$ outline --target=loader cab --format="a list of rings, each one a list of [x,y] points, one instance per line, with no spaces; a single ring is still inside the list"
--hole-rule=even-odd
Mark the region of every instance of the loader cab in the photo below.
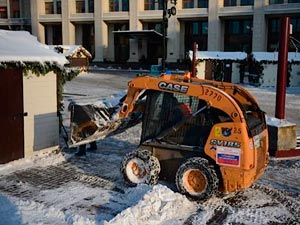
[[[207,105],[206,101],[195,97],[181,94],[157,91],[148,91],[145,109],[143,117],[143,121],[141,139],[141,143],[146,142],[152,142],[165,131],[170,130],[163,138],[161,141],[173,145],[179,145],[188,146],[200,149],[204,147],[213,125],[225,122],[233,122],[230,116],[220,109],[212,107],[206,108],[198,113],[196,112]],[[258,105],[241,92],[235,92],[234,94],[229,93],[239,105],[243,113],[247,126],[248,135],[250,138],[262,132],[266,129],[265,113],[260,109]],[[190,114],[182,112],[181,116],[178,115],[178,107],[184,105],[186,109],[187,107]],[[175,124],[176,128],[171,129]]]
[[[147,98],[146,107],[144,112],[142,128],[141,143],[147,142],[148,144],[152,142],[168,144],[174,147],[180,145],[181,150],[187,147],[202,150],[207,140],[213,125],[220,122],[228,122],[232,121],[230,117],[222,111],[216,108],[206,108],[207,103],[203,100],[195,97],[180,94],[156,91],[149,91]]]

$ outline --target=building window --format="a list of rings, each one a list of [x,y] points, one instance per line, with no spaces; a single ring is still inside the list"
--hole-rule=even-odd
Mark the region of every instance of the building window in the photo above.
[[[61,45],[62,43],[62,28],[61,24],[53,25],[46,25],[45,28],[45,37],[46,37],[45,41],[47,45]]]
[[[62,43],[62,26],[60,25],[54,25],[53,28],[53,44],[56,45],[61,45]]]
[[[241,0],[241,6],[252,5],[254,5],[254,0]]]
[[[57,14],[61,14],[62,11],[61,6],[61,1],[56,1],[56,12]]]
[[[268,22],[268,38],[267,51],[278,51],[279,43],[279,35],[280,23],[279,19],[270,19]]]
[[[237,1],[235,0],[224,0],[224,7],[233,6],[237,6]]]
[[[275,4],[283,4],[284,2],[284,0],[269,0],[269,3],[270,5]]]
[[[198,0],[198,8],[208,8],[209,4],[208,2],[210,1],[207,0]]]
[[[129,11],[129,0],[122,0],[122,11]]]
[[[88,50],[92,55],[95,55],[95,45],[94,28],[94,24],[82,24],[82,46]]]
[[[45,14],[54,14],[54,3],[52,2],[45,2]]]
[[[290,36],[290,48],[289,50],[293,52],[299,52],[300,50],[300,17],[294,17],[296,18],[291,18],[292,30],[292,34]]]
[[[155,8],[155,0],[145,0],[144,6],[144,10],[154,10]]]
[[[253,30],[253,24],[252,20],[245,20],[244,22],[243,20],[242,29],[242,34],[252,34]]]
[[[300,17],[296,18],[298,17],[294,18],[291,18],[292,30],[292,37],[293,35],[296,39],[297,37],[299,41],[300,37]]]
[[[225,21],[225,25],[224,46],[224,51],[238,51],[251,52],[252,50],[252,37],[253,21],[248,19],[243,19],[245,20],[229,20]]]
[[[129,42],[129,38],[122,35],[114,35],[114,42],[115,58],[115,62],[118,63],[126,63],[129,58],[129,49],[130,51]],[[127,23],[123,23],[125,24],[114,24],[114,31],[130,30],[129,29],[129,24]]]
[[[268,21],[268,38],[267,51],[278,51],[279,49],[280,29],[281,21],[280,23],[280,18],[273,18]],[[291,17],[290,22],[292,25],[292,33],[290,36],[289,47],[289,51],[293,52],[298,51],[300,50],[300,17]]]
[[[129,0],[110,0],[109,3],[109,8],[110,12],[127,11],[129,11]]]
[[[46,1],[45,4],[45,14],[61,14],[62,11],[61,6],[61,0],[55,0],[51,1]]]
[[[183,8],[194,8],[194,0],[183,0]]]
[[[158,8],[159,10],[163,10],[164,6],[164,0],[158,0]]]
[[[76,0],[76,13],[85,13],[85,1],[83,0]]]
[[[7,7],[0,7],[0,18],[7,18]]]
[[[163,8],[164,0],[145,0],[144,3],[144,10],[162,10]]]
[[[158,32],[159,33],[163,33],[163,28],[162,23],[148,23],[148,25],[147,29],[150,30],[154,30]]]
[[[14,0],[10,2],[11,17],[14,18],[20,18],[20,4],[19,0]]]
[[[195,41],[198,45],[198,49],[201,51],[207,51],[207,47],[208,29],[208,22],[206,21],[194,21],[192,22],[187,22],[185,25],[185,52],[187,52],[192,49]]]
[[[119,0],[110,0],[109,3],[109,11],[111,12],[115,12],[119,11]]]
[[[88,12],[90,13],[94,13],[94,0],[89,0],[88,3]]]

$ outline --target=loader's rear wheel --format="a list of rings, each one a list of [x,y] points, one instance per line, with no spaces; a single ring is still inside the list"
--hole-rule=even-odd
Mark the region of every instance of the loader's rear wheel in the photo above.
[[[159,160],[151,154],[152,153],[147,150],[142,149],[135,151],[128,154],[124,157],[121,168],[121,173],[122,173],[125,180],[128,184],[133,186],[142,183],[154,185],[157,183],[159,174],[160,172],[160,167]]]
[[[184,194],[188,197],[192,198],[194,200],[205,200],[209,198],[217,192],[219,181],[217,174],[213,167],[209,165],[208,161],[205,159],[196,157],[194,158],[188,159],[185,163],[181,165],[177,171],[176,176],[176,182],[177,188],[180,193]]]

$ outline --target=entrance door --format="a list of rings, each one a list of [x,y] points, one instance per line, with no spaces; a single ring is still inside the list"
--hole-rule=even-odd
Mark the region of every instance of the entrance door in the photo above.
[[[210,80],[214,79],[213,78],[213,74],[212,76],[213,71],[212,70],[213,66],[213,62],[209,61],[205,61],[205,79]]]
[[[149,64],[153,64],[155,65],[159,64],[158,59],[163,57],[163,41],[159,40],[154,40],[148,39],[147,48],[147,61]],[[166,48],[167,50],[167,45]]]
[[[224,81],[227,82],[231,82],[232,72],[232,62],[226,62],[225,60],[224,65]]]
[[[19,159],[24,157],[24,133],[23,92],[23,78],[21,70],[14,69],[10,69],[6,70],[0,69],[0,125],[1,123],[0,132],[0,163],[6,163],[13,160]]]

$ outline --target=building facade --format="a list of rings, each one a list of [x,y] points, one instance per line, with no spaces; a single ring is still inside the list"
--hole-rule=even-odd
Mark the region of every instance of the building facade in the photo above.
[[[164,50],[162,34],[163,30],[162,21],[164,0],[42,0],[30,0],[32,34],[38,37],[39,41],[51,45],[81,45],[91,52],[95,62],[113,62],[120,63],[140,61],[151,64],[157,63],[159,58],[162,58]],[[280,16],[290,16],[293,27],[292,35],[296,40],[300,40],[300,0],[185,0],[166,0],[168,5],[167,10],[176,7],[176,15],[168,16],[166,55],[166,62],[180,62],[186,58],[186,53],[193,48],[194,41],[198,44],[198,50],[205,51],[243,51],[247,52],[258,51],[277,51],[280,28]],[[13,2],[27,2],[20,0],[0,0],[0,16],[3,14],[1,10],[6,7],[7,16],[11,15]],[[290,48],[297,47],[297,44],[292,44]]]
[[[11,30],[24,30],[31,31],[31,25],[30,4],[30,0],[0,0],[0,29]]]

